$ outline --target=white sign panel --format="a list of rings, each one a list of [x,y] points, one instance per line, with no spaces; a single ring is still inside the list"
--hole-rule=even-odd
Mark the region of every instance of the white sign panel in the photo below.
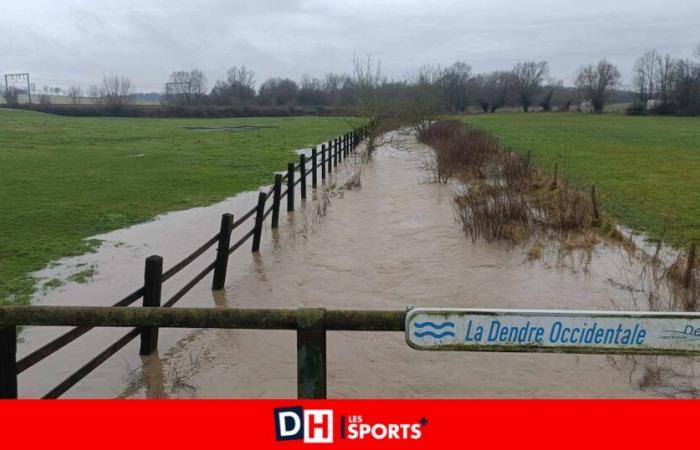
[[[690,354],[700,354],[700,313],[590,312],[586,311],[456,309],[441,309],[417,308],[409,310],[406,319],[406,338],[408,345],[417,350],[499,351],[538,351],[584,353]]]

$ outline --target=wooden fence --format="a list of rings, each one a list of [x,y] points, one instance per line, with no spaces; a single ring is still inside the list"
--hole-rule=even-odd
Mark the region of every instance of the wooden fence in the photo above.
[[[303,153],[297,163],[288,164],[286,175],[276,174],[272,188],[267,192],[260,192],[256,206],[237,219],[231,214],[223,214],[219,232],[185,258],[167,270],[163,272],[163,258],[154,254],[145,260],[144,285],[106,309],[119,311],[128,315],[159,311],[172,307],[213,270],[212,290],[221,290],[225,284],[229,256],[252,238],[252,252],[259,252],[264,221],[272,213],[271,228],[278,228],[282,198],[286,197],[287,211],[294,211],[295,187],[300,184],[300,197],[305,200],[307,193],[307,176],[311,176],[312,189],[318,186],[319,176],[323,180],[336,169],[339,163],[352,154],[367,135],[368,131],[365,126],[335,138],[320,146],[322,150],[312,149],[310,162]],[[66,307],[51,308],[35,306],[19,307],[0,307],[0,393],[0,398],[17,398],[17,376],[97,326],[107,326],[102,323],[89,320],[90,314],[85,310]],[[148,355],[155,351],[158,344],[158,327],[167,325],[153,323],[137,326],[105,349],[48,392],[43,398],[54,399],[59,397],[135,338],[141,336],[140,355]],[[20,359],[16,359],[17,326],[32,326],[30,325],[75,326],[74,328]],[[201,256],[216,244],[217,248],[216,258],[167,300],[162,301],[161,290],[163,284]],[[314,313],[300,313],[299,321],[285,322],[284,329],[297,329],[301,347],[319,345]],[[262,328],[279,328],[279,313],[272,310],[258,310],[256,317]],[[234,243],[230,243],[231,233],[246,223],[254,217],[254,226]],[[199,325],[185,321],[186,328],[216,328],[215,323],[198,322]],[[300,390],[300,397],[318,396],[319,388]],[[73,311],[73,320],[66,322],[59,311]],[[142,307],[155,309],[127,308],[139,299],[143,300]],[[34,314],[46,314],[41,324],[36,321]],[[33,317],[18,318],[16,314],[21,311]],[[322,346],[325,360],[325,331]],[[229,324],[223,328],[241,328]],[[269,198],[273,203],[266,208]]]

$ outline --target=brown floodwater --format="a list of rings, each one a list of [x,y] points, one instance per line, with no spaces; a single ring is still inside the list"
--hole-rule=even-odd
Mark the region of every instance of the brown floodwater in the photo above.
[[[370,162],[346,161],[324,186],[284,220],[274,233],[267,222],[260,254],[251,255],[246,245],[231,258],[225,291],[212,293],[208,278],[190,292],[177,306],[256,308],[322,307],[356,309],[404,309],[409,305],[431,307],[464,307],[607,310],[612,309],[645,310],[651,290],[663,297],[664,289],[650,281],[649,269],[637,253],[613,243],[599,243],[591,249],[569,251],[549,245],[542,258],[530,262],[526,247],[476,244],[467,239],[453,216],[451,201],[453,186],[428,183],[423,167],[427,152],[412,136],[396,135],[392,143],[378,151]],[[696,359],[680,357],[628,357],[618,356],[441,352],[418,352],[407,347],[402,333],[328,332],[328,397],[697,397],[700,384],[695,381]],[[158,354],[139,358],[137,341],[132,342],[71,390],[64,397],[296,397],[296,341],[294,332],[234,330],[162,330]],[[134,289],[142,279],[143,259],[153,253],[164,256],[166,269],[217,232],[221,213],[243,214],[254,204],[258,193],[249,192],[212,206],[165,214],[148,223],[96,237],[104,241],[96,253],[59,261],[58,265],[37,274],[43,278],[64,277],[90,266],[97,272],[88,284],[69,283],[36,298],[34,304],[77,305],[109,305]],[[92,332],[20,375],[20,396],[39,397],[126,331],[103,328]],[[63,329],[30,327],[23,331],[19,352],[24,356]],[[164,285],[165,299],[214,257],[213,249],[197,264]],[[349,180],[356,180],[360,172],[361,186],[341,188]],[[247,225],[236,232],[233,239],[249,230]]]

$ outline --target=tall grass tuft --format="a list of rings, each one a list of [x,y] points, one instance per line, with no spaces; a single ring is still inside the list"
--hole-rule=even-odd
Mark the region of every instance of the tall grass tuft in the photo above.
[[[419,140],[432,147],[435,154],[435,163],[432,169],[440,180],[450,178],[460,180],[464,188],[456,192],[453,201],[456,215],[460,220],[468,237],[475,241],[482,239],[486,241],[505,240],[512,242],[521,242],[531,233],[538,230],[557,231],[581,231],[592,222],[594,208],[590,197],[558,183],[553,190],[551,180],[546,180],[540,173],[530,169],[528,161],[503,147],[498,139],[486,132],[469,126],[457,121],[440,121],[432,124],[419,135]]]

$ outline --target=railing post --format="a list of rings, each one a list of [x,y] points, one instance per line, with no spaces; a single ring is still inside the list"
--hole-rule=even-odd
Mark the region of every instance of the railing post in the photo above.
[[[163,258],[156,255],[148,257],[145,262],[144,281],[143,307],[160,307],[161,301],[162,276],[163,270]],[[156,351],[158,343],[158,327],[143,327],[141,330],[141,342],[139,355],[148,355]]]
[[[16,326],[12,325],[10,326],[0,326],[0,399],[14,399],[18,398],[17,367],[16,353],[17,335]]]
[[[302,200],[306,199],[306,157],[303,153],[300,156],[300,191]]]
[[[342,163],[343,158],[344,154],[343,155],[342,137],[338,140],[337,154],[338,152],[338,163]]]
[[[312,150],[312,188],[317,188],[317,150],[315,146]]]
[[[266,193],[260,191],[259,195],[256,211],[253,240],[252,247],[252,252],[258,252],[260,247],[264,214],[265,212],[265,205],[267,197]]]
[[[328,144],[328,173],[332,175],[332,168],[333,152],[333,148],[332,139]]]
[[[325,309],[319,308],[298,308],[297,313],[297,382],[299,399],[325,399],[327,395],[326,364],[326,344]]]
[[[324,143],[321,147],[321,176],[322,180],[326,180],[326,168],[325,159],[326,147]]]
[[[294,211],[294,175],[295,171],[293,163],[289,163],[287,173],[287,211],[290,212]]]
[[[343,152],[345,157],[347,157],[348,153],[348,146],[349,142],[348,135],[346,132],[343,137]]]
[[[333,155],[334,157],[333,162],[333,166],[336,167],[337,167],[338,161],[338,151],[339,147],[338,142],[338,138],[335,138],[334,141],[334,151]]]
[[[278,228],[279,224],[279,216],[281,199],[282,174],[275,174],[275,180],[273,194],[273,209],[271,223],[271,228]]]
[[[222,215],[221,220],[219,236],[215,266],[212,284],[212,290],[220,290],[224,288],[228,263],[230,239],[232,228],[234,218],[232,214],[227,213]]]

